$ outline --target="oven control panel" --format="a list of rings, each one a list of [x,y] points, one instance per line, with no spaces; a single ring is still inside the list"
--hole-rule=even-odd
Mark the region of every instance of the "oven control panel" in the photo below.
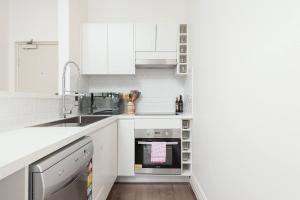
[[[179,129],[135,129],[135,138],[181,138],[181,130]]]

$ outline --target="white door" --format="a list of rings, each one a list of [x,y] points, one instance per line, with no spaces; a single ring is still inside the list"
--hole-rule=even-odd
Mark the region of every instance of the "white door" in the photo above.
[[[136,51],[154,52],[156,48],[156,24],[136,24],[135,27],[136,48]]]
[[[58,92],[58,42],[38,42],[32,45],[20,42],[15,45],[17,45],[16,58],[16,91],[20,92],[41,93],[54,94]]]
[[[134,25],[132,24],[109,24],[108,27],[108,56],[109,74],[135,74],[135,59],[134,55],[135,51],[134,46]]]
[[[134,154],[135,150],[134,127],[134,120],[130,119],[126,119],[122,120],[119,120],[118,125],[118,176],[134,176]]]
[[[161,51],[176,52],[177,50],[177,44],[179,32],[179,25],[177,24],[157,24],[157,30],[156,47],[156,51]]]
[[[108,74],[107,48],[107,24],[85,24],[84,26],[83,24],[82,35],[82,74],[92,74],[90,75],[97,74]]]

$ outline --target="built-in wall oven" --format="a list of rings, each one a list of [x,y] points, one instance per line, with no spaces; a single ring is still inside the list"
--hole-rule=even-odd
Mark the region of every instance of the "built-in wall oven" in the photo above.
[[[135,174],[151,174],[176,175],[181,174],[181,129],[135,129]],[[153,162],[151,153],[153,153],[152,149],[154,144],[161,143],[165,145],[165,149],[164,160],[163,162]]]

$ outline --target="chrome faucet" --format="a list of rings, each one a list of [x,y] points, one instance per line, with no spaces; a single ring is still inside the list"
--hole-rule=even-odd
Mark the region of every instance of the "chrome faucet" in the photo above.
[[[66,73],[68,66],[74,66],[77,70],[77,71],[80,76],[80,69],[77,63],[76,63],[72,61],[68,61],[64,66],[63,70],[62,79],[62,105],[63,117],[66,118],[67,116],[67,114],[72,114],[72,109],[68,110],[67,111],[66,105],[66,101],[65,103],[66,97],[66,78]],[[71,96],[79,97],[80,96],[84,96],[84,94],[79,94],[78,92],[74,91],[69,91],[67,92],[71,92],[75,93]]]

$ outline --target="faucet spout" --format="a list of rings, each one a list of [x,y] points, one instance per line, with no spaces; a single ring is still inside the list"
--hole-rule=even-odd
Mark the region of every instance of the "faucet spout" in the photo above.
[[[63,69],[62,80],[62,105],[63,117],[66,118],[67,114],[72,114],[72,110],[69,110],[69,112],[66,108],[66,74],[68,67],[72,66],[76,68],[74,69],[77,69],[78,74],[80,74],[80,69],[78,64],[73,61],[70,61],[66,62]],[[74,96],[75,95],[80,96],[82,95],[75,92]]]

